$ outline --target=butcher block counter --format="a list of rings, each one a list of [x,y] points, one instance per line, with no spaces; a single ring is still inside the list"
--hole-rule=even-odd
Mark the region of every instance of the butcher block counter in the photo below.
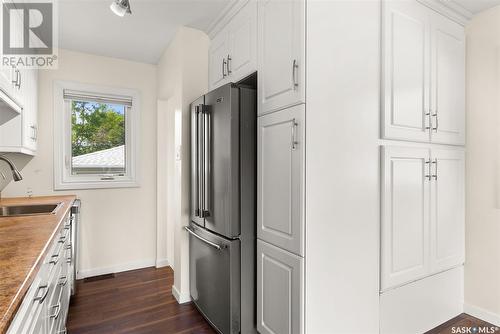
[[[31,215],[10,217],[0,217],[0,333],[4,334],[7,330],[41,265],[58,230],[77,196],[66,196],[35,197],[29,198],[10,198],[0,199],[0,206],[55,204],[61,203],[54,214]]]

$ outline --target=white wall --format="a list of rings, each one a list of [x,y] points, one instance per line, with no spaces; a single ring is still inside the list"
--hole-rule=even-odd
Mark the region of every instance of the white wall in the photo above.
[[[306,249],[305,290],[306,333],[378,333],[379,327],[379,243],[379,139],[380,1],[309,1],[307,7],[307,55],[306,156]]]
[[[465,280],[465,311],[494,323],[500,326],[500,187],[500,107],[499,103],[500,89],[499,85],[500,73],[500,7],[496,7],[473,17],[466,27],[467,43],[467,142],[466,165],[466,249]]]
[[[189,225],[190,191],[190,103],[208,91],[208,54],[209,40],[205,33],[194,29],[184,27],[179,29],[173,40],[161,58],[158,67],[158,99],[167,101],[158,113],[167,113],[164,117],[167,139],[165,143],[158,142],[159,161],[165,161],[167,178],[166,182],[161,183],[168,188],[163,193],[164,198],[158,198],[158,203],[167,203],[163,220],[157,223],[167,225],[162,230],[166,231],[166,235],[160,237],[167,242],[167,257],[174,268],[174,280],[173,293],[179,302],[189,301],[189,256],[188,237],[182,226]],[[180,153],[176,160],[176,152]]]
[[[112,58],[97,56],[64,50],[59,50],[59,68],[55,70],[44,70],[39,73],[39,139],[37,156],[30,161],[22,170],[24,180],[20,182],[11,182],[2,193],[3,197],[25,196],[27,187],[32,188],[34,195],[65,194],[76,194],[82,201],[82,218],[80,252],[81,257],[80,268],[83,275],[98,274],[139,267],[154,265],[156,254],[156,78],[156,66]],[[55,80],[65,80],[100,85],[134,89],[141,93],[140,162],[140,188],[132,188],[97,190],[53,191],[53,84]]]

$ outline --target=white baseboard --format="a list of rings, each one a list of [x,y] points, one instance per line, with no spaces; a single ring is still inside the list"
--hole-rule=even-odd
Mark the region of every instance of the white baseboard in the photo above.
[[[190,297],[189,293],[187,293],[181,294],[177,288],[173,284],[172,289],[172,293],[174,297],[180,305],[181,304],[186,303],[191,301],[191,297]]]
[[[79,270],[77,275],[77,279],[80,279],[102,275],[121,272],[138,269],[149,267],[152,267],[156,265],[156,261],[154,260],[149,260],[135,261],[127,263],[120,264],[112,266]]]
[[[160,268],[169,266],[170,265],[168,259],[164,258],[165,259],[157,259],[156,262],[156,268]]]
[[[500,326],[500,315],[476,306],[465,303],[464,306],[464,311],[465,313],[490,323],[496,326]]]

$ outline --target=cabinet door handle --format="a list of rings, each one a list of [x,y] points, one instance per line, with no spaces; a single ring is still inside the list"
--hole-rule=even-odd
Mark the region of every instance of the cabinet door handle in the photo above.
[[[61,304],[59,300],[58,303],[55,305],[51,306],[51,309],[55,309],[56,311],[48,316],[52,319],[57,319],[59,315],[61,308]]]
[[[66,285],[68,280],[67,276],[61,276],[59,279],[59,284],[60,286],[64,286]]]
[[[32,139],[34,142],[36,139],[36,132],[35,127],[36,126],[32,125],[29,127],[32,129],[31,133],[32,131],[32,136],[29,138]]]
[[[37,289],[37,291],[33,300],[34,301],[39,301],[39,303],[43,303],[47,295],[49,290],[48,285],[40,285]],[[43,294],[40,296],[38,296],[38,292],[43,289],[44,290]]]
[[[17,85],[18,90],[19,89],[21,88],[22,80],[22,75],[20,71],[18,69],[18,73],[19,79],[16,81],[18,81],[16,87]]]
[[[427,116],[428,125],[425,126],[426,131],[427,130],[431,130],[432,128],[432,121],[431,112],[429,111],[428,110],[425,114],[426,118]]]
[[[292,65],[292,82],[294,89],[299,86],[298,82],[297,75],[297,70],[299,66],[296,59],[294,59]]]
[[[296,145],[297,147],[298,142],[296,138],[296,130],[298,125],[295,118],[292,120],[291,135],[291,148],[292,150],[296,150]]]
[[[228,75],[232,74],[231,68],[230,67],[230,63],[232,60],[231,56],[228,53],[226,65],[227,69],[227,73]]]
[[[432,174],[432,176],[436,181],[438,177],[438,161],[436,157],[432,162],[432,163],[434,166],[434,174]]]
[[[227,63],[226,59],[223,59],[222,64],[222,74],[224,79],[227,75],[225,71],[226,69]]]
[[[439,120],[437,112],[435,112],[431,115],[435,118],[435,127],[432,128],[433,131],[437,132],[438,130],[439,124]]]
[[[425,161],[425,164],[427,168],[427,175],[426,173],[425,178],[427,178],[430,182],[431,178],[431,161],[430,159]]]

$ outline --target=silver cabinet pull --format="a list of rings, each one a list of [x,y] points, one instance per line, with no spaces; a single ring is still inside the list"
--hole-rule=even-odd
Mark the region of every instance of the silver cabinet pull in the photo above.
[[[296,59],[294,59],[292,65],[292,82],[294,89],[298,87],[299,83],[298,85],[297,73],[297,70],[299,66]]]
[[[54,313],[49,315],[49,318],[54,319],[54,320],[58,318],[61,308],[61,304],[59,300],[58,303],[55,305],[51,306],[51,309],[55,309],[55,311]]]
[[[432,174],[432,176],[436,181],[438,177],[438,161],[436,157],[432,162],[432,163],[434,166],[434,174]]]
[[[32,129],[31,134],[32,132],[32,136],[29,138],[32,139],[34,141],[36,140],[35,127],[36,126],[32,125],[29,127]]]
[[[59,278],[59,283],[58,281],[59,286],[64,286],[66,285],[68,280],[67,276],[62,276],[60,277]]]
[[[227,73],[228,75],[232,74],[232,71],[230,67],[230,63],[232,60],[231,56],[228,53],[226,65],[227,69]]]
[[[430,182],[431,178],[431,160],[427,160],[426,159],[425,164],[427,168],[427,175],[426,173],[425,178],[427,178]]]
[[[52,255],[51,257],[51,261],[50,259],[49,264],[54,264],[54,265],[58,263],[59,259],[59,255]]]
[[[19,79],[18,80],[17,85],[16,85],[19,90],[21,88],[22,80],[22,75],[20,71],[18,70]]]
[[[226,59],[223,59],[222,64],[222,74],[224,79],[227,75],[225,71],[227,66],[227,62]]]
[[[15,87],[19,88],[20,86],[19,82],[20,80],[20,74],[19,70],[14,68],[15,80],[12,80],[12,85],[13,83]]]
[[[427,116],[428,125],[425,126],[426,131],[427,130],[430,130],[432,127],[432,119],[430,111],[427,111],[425,114],[426,118]]]
[[[292,121],[291,134],[291,149],[295,151],[298,143],[296,136],[296,130],[298,125],[295,118],[294,117]]]
[[[436,132],[438,131],[439,125],[439,120],[438,116],[437,111],[433,113],[432,116],[433,117],[435,118],[435,127],[432,127],[432,130]]]
[[[184,226],[184,229],[192,235],[203,242],[218,250],[223,250],[221,249],[226,248],[226,245],[219,245],[211,241],[196,234],[194,230],[187,226]]]
[[[49,289],[48,285],[44,284],[46,285],[40,285],[37,289],[37,291],[33,300],[34,301],[39,301],[39,303],[43,303],[49,291]],[[42,289],[44,290],[43,294],[40,296],[38,296],[39,291],[43,290]]]

